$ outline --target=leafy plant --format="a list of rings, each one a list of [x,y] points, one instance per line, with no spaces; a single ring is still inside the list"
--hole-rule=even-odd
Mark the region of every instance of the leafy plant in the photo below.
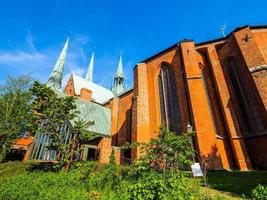
[[[88,126],[92,125],[94,123],[90,121],[83,121],[78,119],[79,112],[75,109],[77,109],[75,102],[76,101],[75,97],[69,96],[60,97],[55,91],[45,85],[35,81],[30,91],[32,92],[33,97],[32,108],[32,112],[35,119],[34,123],[38,125],[37,131],[41,134],[47,134],[51,140],[47,148],[50,150],[55,150],[57,153],[57,160],[64,171],[68,171],[75,160],[75,156],[81,151],[81,144],[84,142],[95,138],[95,135],[88,131],[87,130]],[[74,121],[74,124],[71,130],[72,132],[72,137],[70,143],[65,143],[62,131],[62,127],[70,121]]]
[[[257,187],[252,190],[252,194],[251,195],[254,200],[267,200],[267,187],[259,184]]]
[[[158,138],[150,140],[148,143],[143,143],[127,144],[123,147],[124,149],[131,148],[140,148],[141,154],[139,158],[134,165],[136,170],[141,172],[149,170],[152,168],[157,170],[162,171],[170,169],[187,168],[192,164],[192,159],[195,154],[193,147],[192,140],[192,133],[184,133],[178,136],[164,127],[161,127],[159,133]]]
[[[31,94],[28,89],[31,85],[32,81],[31,77],[28,75],[23,75],[16,78],[8,77],[6,80],[5,84],[0,86],[0,147],[0,162],[6,160],[8,154],[11,150],[12,143],[19,137],[27,135],[31,133],[33,127],[31,122],[30,107]]]
[[[166,200],[171,199],[175,200],[186,199],[194,199],[198,186],[191,181],[187,178],[183,177],[182,173],[176,170],[170,170],[163,173],[153,172],[155,173],[150,173],[145,177],[138,179],[137,182],[132,184],[127,187],[128,197],[132,200],[138,199],[139,200]]]

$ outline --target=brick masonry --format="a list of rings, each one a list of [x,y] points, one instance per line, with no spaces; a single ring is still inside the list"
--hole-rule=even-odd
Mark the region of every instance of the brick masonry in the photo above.
[[[163,64],[167,64],[172,70],[175,82],[175,88],[172,92],[176,93],[181,126],[181,131],[185,132],[188,121],[192,124],[196,132],[195,141],[195,147],[198,152],[199,159],[206,162],[209,169],[237,169],[241,170],[262,169],[267,169],[267,84],[267,70],[263,66],[267,66],[267,27],[253,27],[246,26],[237,29],[224,38],[196,45],[193,41],[183,41],[155,55],[136,65],[134,69],[134,86],[132,90],[112,100],[104,105],[112,110],[112,139],[103,138],[100,144],[101,151],[100,156],[102,162],[107,162],[110,154],[112,145],[118,147],[127,142],[145,142],[157,137],[161,121],[160,99],[159,95],[158,80],[159,73]],[[73,94],[72,78],[70,78],[64,91],[69,94]],[[140,155],[140,149],[134,149],[131,154],[132,161]],[[115,156],[122,158],[121,152]]]

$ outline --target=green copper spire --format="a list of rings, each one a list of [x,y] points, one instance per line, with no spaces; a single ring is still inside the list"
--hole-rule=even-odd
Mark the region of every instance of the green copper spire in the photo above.
[[[90,62],[86,76],[86,80],[93,82],[93,75],[94,61],[94,53],[93,51]]]
[[[67,54],[67,53],[69,38],[68,38],[63,48],[59,57],[48,80],[47,85],[54,89],[59,90],[61,90],[61,88],[63,76],[64,67]]]
[[[116,76],[118,77],[122,77],[123,78],[124,77],[122,63],[122,53],[121,51],[120,55],[118,67]]]
[[[123,71],[122,58],[122,52],[121,52],[119,60],[118,69],[117,67],[117,72],[114,77],[112,89],[112,93],[113,92],[115,96],[117,96],[123,92],[124,92],[126,88],[125,87],[125,80]]]

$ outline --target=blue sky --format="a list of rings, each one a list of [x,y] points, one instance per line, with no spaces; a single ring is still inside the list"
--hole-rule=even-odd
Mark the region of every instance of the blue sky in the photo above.
[[[85,0],[16,0],[0,0],[0,83],[9,75],[14,76],[31,72],[33,77],[41,81],[46,82],[67,37],[70,36],[69,52],[66,63],[64,77],[65,82],[72,72],[84,76],[93,50],[95,49],[95,64],[94,81],[109,88],[118,63],[120,50],[123,49],[123,62],[129,88],[132,84],[133,75],[132,70],[136,63],[164,49],[185,38],[200,42],[221,37],[219,30],[219,25],[226,24],[226,34],[230,32],[237,26],[250,25],[267,25],[267,1],[261,0],[250,1],[246,0],[227,0],[221,1],[203,0],[173,1],[167,0],[161,1],[131,0],[125,1],[107,1],[99,0],[95,1]]]

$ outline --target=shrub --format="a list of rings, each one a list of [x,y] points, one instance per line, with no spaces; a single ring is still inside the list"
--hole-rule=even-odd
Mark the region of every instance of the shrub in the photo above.
[[[252,194],[251,194],[254,200],[267,200],[267,188],[266,186],[258,185],[257,187],[252,190]]]
[[[187,199],[194,199],[198,186],[193,183],[192,181],[187,178],[183,177],[183,176],[179,171],[175,170],[171,170],[164,173],[158,173],[156,172],[147,174],[147,177],[140,178],[136,182],[132,184],[127,187],[128,197],[129,199],[134,200],[166,200],[170,199],[174,200]]]

